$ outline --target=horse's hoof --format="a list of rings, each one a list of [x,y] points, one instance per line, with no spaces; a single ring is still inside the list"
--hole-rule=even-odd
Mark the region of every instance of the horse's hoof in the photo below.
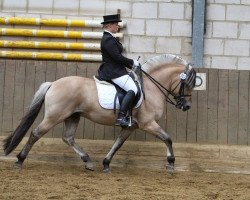
[[[14,169],[22,169],[22,163],[18,162],[15,162],[13,166]]]
[[[85,169],[92,171],[94,171],[94,167],[93,163],[86,163],[85,165]]]
[[[103,172],[105,173],[109,173],[110,172],[110,168],[108,167],[104,167]]]
[[[171,176],[174,172],[174,165],[172,164],[167,164],[166,166],[167,172],[171,174]]]

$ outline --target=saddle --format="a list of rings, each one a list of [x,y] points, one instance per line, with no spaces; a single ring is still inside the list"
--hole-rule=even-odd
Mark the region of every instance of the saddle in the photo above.
[[[120,108],[121,103],[123,99],[126,94],[126,91],[121,88],[117,85],[110,81],[107,81],[101,80],[97,75],[93,77],[95,81],[97,87],[99,104],[100,104],[101,107],[107,109],[113,109],[115,113],[116,111],[116,110]],[[135,82],[137,86],[138,92],[136,96],[136,99],[134,103],[134,108],[138,108],[141,104],[143,100],[143,95],[140,84],[138,80],[136,80],[136,76],[132,73],[129,73],[129,74],[133,79]]]

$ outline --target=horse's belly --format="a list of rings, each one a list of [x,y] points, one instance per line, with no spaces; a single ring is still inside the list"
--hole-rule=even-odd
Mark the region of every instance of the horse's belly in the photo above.
[[[108,110],[104,109],[102,110],[104,111],[98,112],[93,111],[91,112],[83,112],[82,111],[81,116],[86,118],[92,121],[92,122],[104,125],[114,125],[116,117],[113,112],[113,111]]]

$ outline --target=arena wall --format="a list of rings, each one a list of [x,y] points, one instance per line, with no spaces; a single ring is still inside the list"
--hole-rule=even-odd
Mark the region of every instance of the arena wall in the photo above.
[[[192,108],[187,112],[183,112],[168,104],[163,116],[159,123],[171,136],[175,142],[199,143],[220,144],[227,144],[250,145],[250,109],[249,105],[250,97],[249,71],[245,70],[211,69],[202,68],[197,71],[207,74],[207,89],[203,91],[194,91],[192,95]],[[68,62],[59,61],[7,60],[1,60],[0,65],[0,132],[2,136],[6,136],[15,129],[30,103],[33,96],[40,84],[46,81],[53,81],[64,76],[75,75],[91,77],[96,73],[98,67],[97,63]],[[76,138],[93,139],[112,140],[116,138],[120,132],[120,127],[112,127],[96,124],[86,119],[81,119],[77,132]],[[152,136],[141,131],[136,131],[131,135],[130,140],[149,141],[158,141]],[[46,135],[45,137],[60,138],[64,129],[63,124],[60,124]],[[43,113],[42,111],[35,122],[33,127],[36,127],[42,119]]]

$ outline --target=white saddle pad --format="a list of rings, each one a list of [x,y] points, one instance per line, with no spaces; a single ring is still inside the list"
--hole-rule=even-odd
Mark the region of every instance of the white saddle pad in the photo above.
[[[95,76],[94,75],[94,79],[97,87],[99,103],[101,106],[102,107],[106,109],[113,109],[114,107],[114,99],[117,91],[116,90],[115,86],[110,83],[109,83],[105,81],[101,81],[95,78]],[[137,103],[135,107],[136,108],[140,106],[142,102],[143,98],[143,94],[142,93],[140,99]],[[118,98],[116,100],[116,108],[118,109],[120,108],[120,104]]]

